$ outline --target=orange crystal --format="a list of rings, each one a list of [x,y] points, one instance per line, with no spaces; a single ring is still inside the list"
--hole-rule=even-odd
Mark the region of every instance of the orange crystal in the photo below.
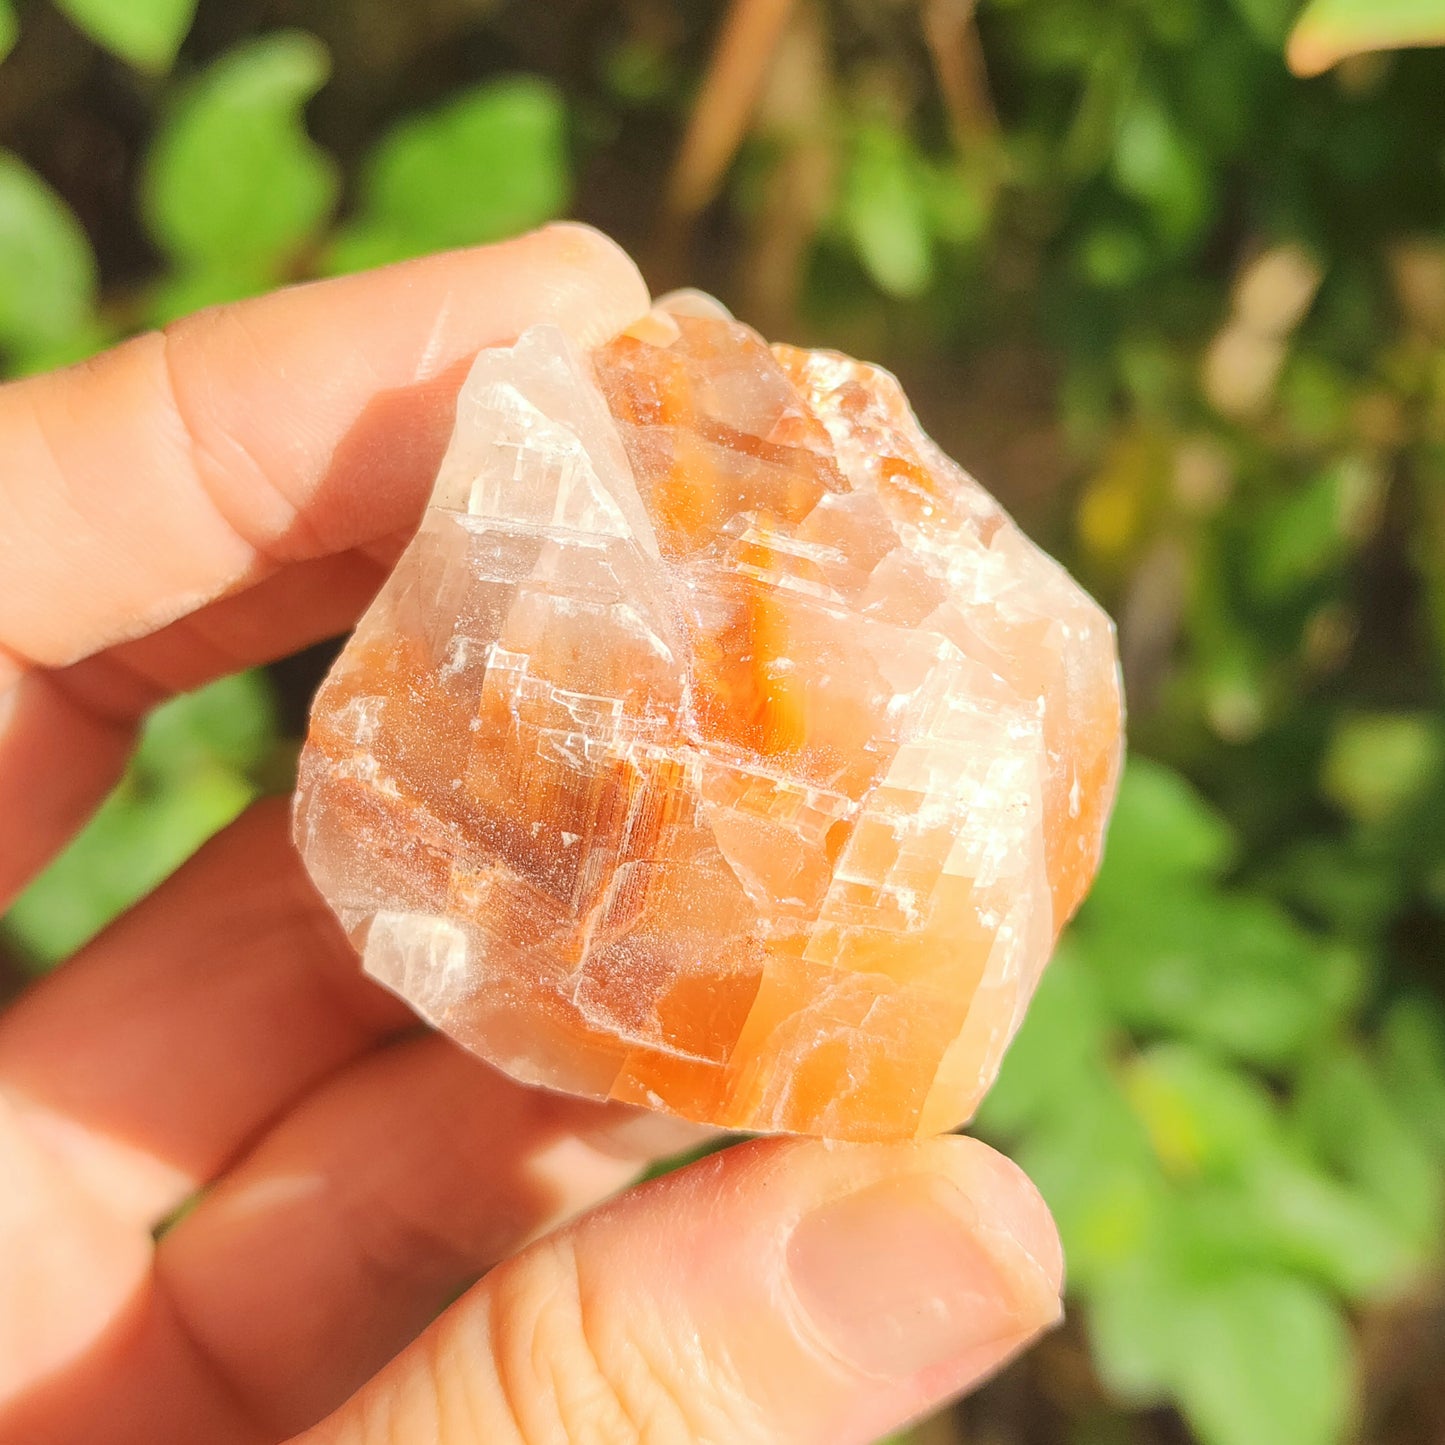
[[[922,432],[891,375],[837,354],[774,347],[715,309],[690,298],[661,307],[586,359],[545,325],[479,357],[459,399],[456,430],[419,531],[317,696],[301,767],[295,834],[315,880],[354,938],[368,971],[458,1041],[525,1082],[645,1105],[730,1128],[880,1140],[941,1131],[967,1119],[991,1081],[1059,932],[1094,876],[1121,758],[1121,703],[1112,627],[1104,613]]]

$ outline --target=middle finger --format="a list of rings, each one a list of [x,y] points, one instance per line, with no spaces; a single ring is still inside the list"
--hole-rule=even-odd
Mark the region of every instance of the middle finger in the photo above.
[[[255,1416],[289,1433],[305,1429],[339,1405],[486,1269],[545,1231],[629,1183],[644,1162],[696,1140],[702,1131],[682,1122],[547,1093],[517,1084],[439,1036],[425,1036],[375,1052],[332,1078],[268,1136],[161,1241],[156,1264],[163,1290],[194,1339]]]
[[[142,903],[0,1016],[0,1094],[78,1181],[110,1212],[147,1231],[226,1164],[254,1135],[327,1075],[390,1034],[416,1025],[411,1012],[362,974],[350,945],[310,884],[288,838],[288,809],[276,799],[252,807]]]

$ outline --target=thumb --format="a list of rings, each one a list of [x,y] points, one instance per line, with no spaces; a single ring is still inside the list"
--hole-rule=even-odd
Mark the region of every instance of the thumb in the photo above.
[[[1016,1167],[978,1142],[953,1136],[902,1145],[841,1145],[778,1139],[740,1145],[621,1197],[494,1269],[347,1405],[304,1437],[304,1445],[539,1445],[779,1442],[788,1445],[863,1445],[978,1383],[1058,1317],[1062,1263],[1053,1223],[1037,1193]]]

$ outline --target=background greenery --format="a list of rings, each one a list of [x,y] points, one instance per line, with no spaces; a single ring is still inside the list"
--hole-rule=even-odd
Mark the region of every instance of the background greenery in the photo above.
[[[1067,938],[978,1124],[1031,1170],[1058,1215],[1070,1258],[1070,1325],[971,1403],[915,1432],[918,1441],[1265,1445],[1445,1439],[1445,1298],[1439,1281],[1445,1180],[1445,713],[1445,51],[1378,49],[1445,36],[1445,0],[1198,0],[739,0],[731,6],[651,0],[412,0],[0,0],[0,283],[0,352],[11,375],[74,360],[135,329],[284,282],[504,235],[565,212],[598,222],[636,252],[655,287],[700,282],[771,334],[872,355],[899,370],[930,428],[1099,593],[1119,619],[1134,748],[1100,883]],[[3,921],[16,978],[66,955],[265,788],[283,787],[323,652],[171,702],[153,717],[134,767],[93,824]]]

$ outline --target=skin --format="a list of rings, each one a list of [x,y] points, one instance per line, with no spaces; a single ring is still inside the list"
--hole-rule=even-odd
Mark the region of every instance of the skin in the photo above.
[[[621,1194],[643,1165],[690,1142],[673,1122],[524,1089],[416,1026],[402,1005],[367,982],[289,845],[284,806],[258,804],[155,893],[0,1017],[0,1442],[418,1445],[745,1441],[861,1445],[977,1383],[1058,1317],[1062,1258],[1047,1210],[1014,1165],[963,1137],[855,1148],[794,1139],[757,1140]],[[338,633],[353,622],[415,524],[450,427],[450,406],[472,354],[547,319],[592,346],[644,311],[648,295],[631,261],[597,233],[572,225],[206,312],[72,369],[0,387],[0,907],[65,843],[120,773],[144,711],[164,696]]]

